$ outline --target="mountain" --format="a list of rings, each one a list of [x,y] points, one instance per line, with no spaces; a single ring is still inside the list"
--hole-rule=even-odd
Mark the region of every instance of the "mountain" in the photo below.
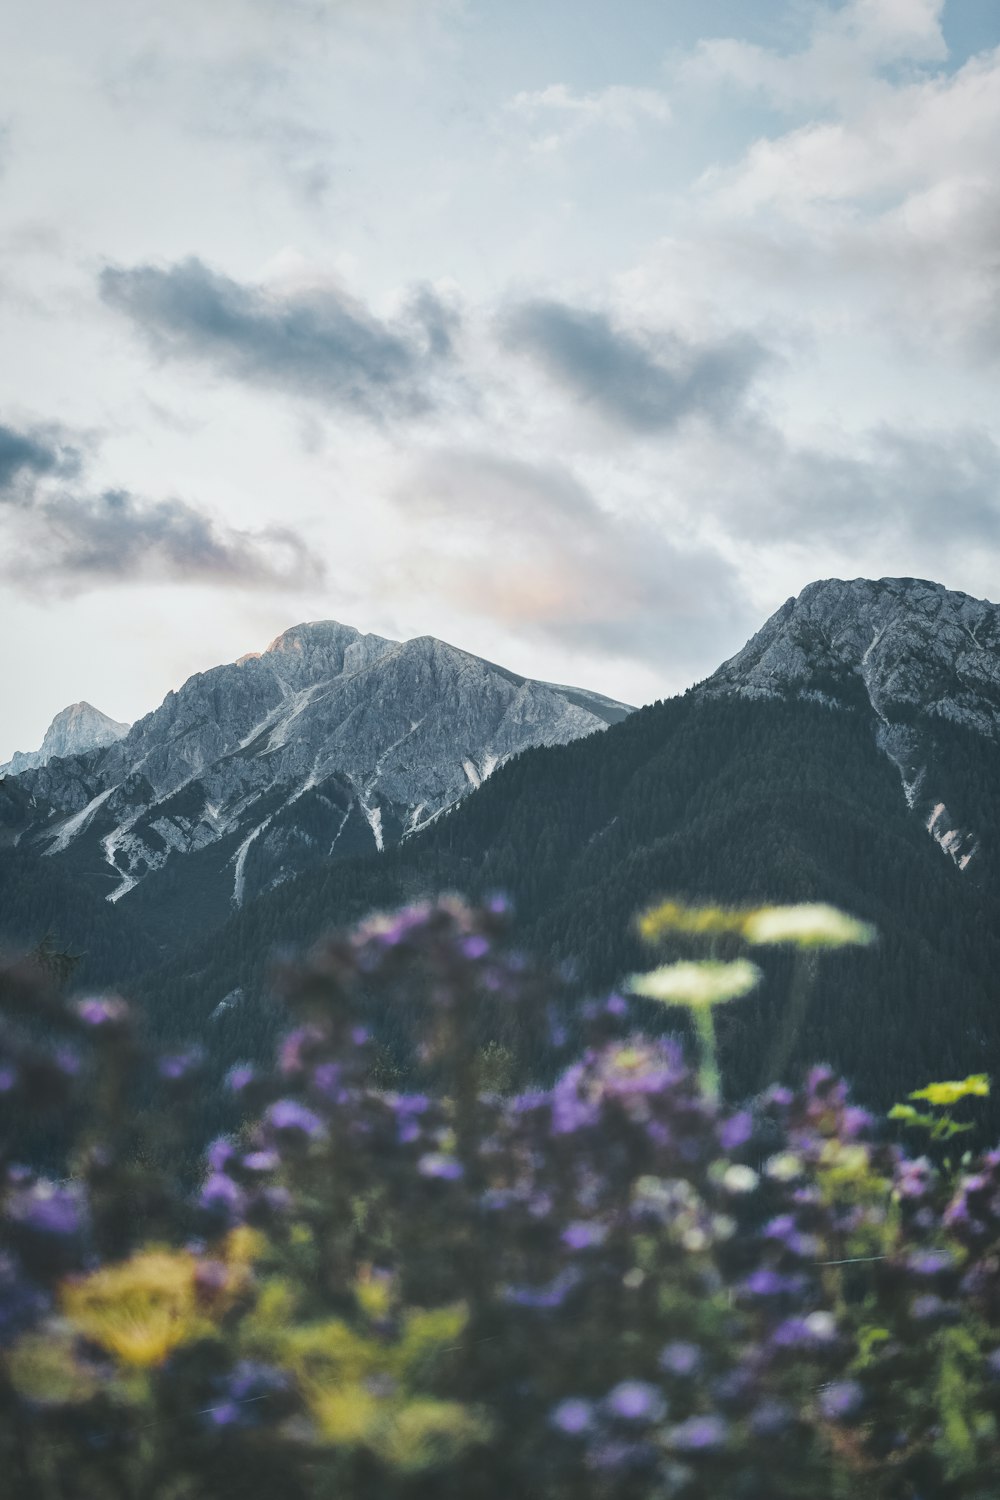
[[[281,945],[309,943],[326,928],[371,910],[453,888],[476,896],[503,889],[513,898],[523,947],[557,962],[573,961],[576,993],[608,987],[651,959],[634,936],[632,916],[658,897],[731,902],[830,900],[876,925],[881,939],[874,949],[831,955],[820,965],[813,1005],[791,1067],[824,1057],[850,1076],[865,1102],[883,1107],[934,1078],[996,1069],[1000,1038],[995,976],[1000,970],[1000,739],[991,726],[990,604],[972,624],[984,655],[968,663],[964,633],[936,631],[931,621],[967,617],[973,602],[914,580],[816,585],[778,612],[740,656],[685,696],[641,709],[599,735],[514,756],[472,797],[379,859],[353,858],[314,869],[236,910],[208,942],[196,942],[144,981],[145,1000],[160,1024],[202,1037],[220,1060],[265,1049],[275,1018],[265,999],[272,953]],[[722,1012],[720,1030],[726,1087],[736,1098],[756,1089],[787,990],[788,960],[780,952],[767,958],[767,980],[760,993]],[[887,745],[885,728],[911,730],[936,788],[940,783],[975,835],[974,858],[946,857]],[[876,609],[890,615],[876,666],[871,615]],[[645,1015],[647,1025],[683,1026],[682,1017],[668,1012]]]
[[[748,644],[699,688],[704,694],[810,699],[868,715],[879,746],[898,767],[904,797],[944,852],[964,871],[980,850],[979,834],[962,816],[975,817],[972,807],[956,813],[957,781],[944,744],[949,726],[1000,742],[1000,607],[921,579],[889,578],[878,580],[827,580],[813,583],[774,614]]]
[[[204,925],[313,864],[355,853],[376,853],[425,826],[488,778],[502,762],[528,746],[563,743],[602,729],[631,712],[627,706],[586,691],[537,683],[427,636],[399,643],[329,621],[299,625],[280,636],[265,650],[194,676],[112,746],[42,765],[17,777],[34,806],[18,836],[18,847],[61,864],[114,904],[126,898],[158,924]]]
[[[7,774],[15,775],[44,765],[50,760],[57,757],[64,758],[83,754],[94,749],[109,745],[126,735],[130,725],[113,720],[85,700],[65,707],[54,717],[45,734],[40,749],[30,752],[15,752],[10,761],[0,766],[0,776]]]

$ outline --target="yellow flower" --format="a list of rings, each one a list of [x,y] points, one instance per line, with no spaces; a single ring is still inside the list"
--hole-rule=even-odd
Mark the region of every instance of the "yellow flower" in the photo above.
[[[869,946],[875,939],[875,929],[868,924],[851,917],[832,906],[820,903],[807,903],[799,905],[764,907],[745,915],[742,931],[747,941],[753,945],[789,944],[801,948],[836,948],[846,946]]]
[[[645,974],[631,976],[626,985],[632,993],[666,1003],[696,1008],[708,1007],[744,996],[757,986],[762,974],[756,965],[743,958],[730,963],[710,962],[680,962],[664,966]]]
[[[80,1332],[126,1364],[146,1369],[162,1363],[176,1347],[205,1335],[212,1326],[199,1312],[196,1299],[196,1258],[186,1252],[149,1249],[120,1264],[105,1267],[86,1277],[68,1282],[62,1289],[62,1304],[65,1314]]]
[[[933,1083],[922,1089],[911,1092],[908,1097],[915,1100],[925,1100],[935,1106],[950,1106],[967,1097],[987,1097],[990,1091],[990,1082],[987,1074],[977,1074],[960,1081],[948,1081]]]
[[[642,913],[637,919],[638,932],[648,942],[653,943],[671,934],[714,936],[742,931],[746,911],[718,906],[693,907],[674,901],[666,901]]]

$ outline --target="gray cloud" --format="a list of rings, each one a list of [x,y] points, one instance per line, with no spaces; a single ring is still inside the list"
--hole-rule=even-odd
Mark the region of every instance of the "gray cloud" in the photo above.
[[[689,417],[702,416],[725,423],[739,410],[754,378],[769,357],[763,346],[748,334],[699,345],[665,333],[638,336],[616,325],[607,314],[585,310],[554,301],[532,300],[513,308],[504,320],[503,331],[508,346],[533,358],[552,378],[614,423],[641,434],[669,431]]]
[[[714,503],[742,533],[754,537],[797,537],[845,545],[874,537],[927,545],[929,556],[977,545],[995,549],[1000,539],[1000,447],[988,434],[972,428],[916,433],[884,425],[854,439],[851,451],[834,451],[792,444],[779,430],[762,426],[739,449],[719,456],[718,472],[708,475]]]
[[[0,423],[0,499],[11,498],[18,483],[30,485],[37,476],[49,474],[68,475],[78,471],[80,464],[78,451],[59,439],[59,435],[50,429],[38,429],[22,432]]]
[[[713,548],[673,535],[665,519],[608,512],[573,474],[560,466],[530,464],[479,451],[442,451],[424,461],[398,495],[402,507],[420,522],[420,539],[409,555],[410,584],[434,588],[460,607],[519,631],[578,649],[642,661],[665,670],[704,673],[745,638],[752,621],[735,569]],[[443,533],[448,548],[437,545]]]
[[[427,287],[417,291],[406,316],[392,323],[375,318],[359,300],[336,288],[313,289],[279,296],[262,287],[239,283],[192,258],[167,268],[145,265],[131,268],[107,267],[100,276],[103,300],[128,316],[161,357],[199,362],[230,378],[253,385],[303,395],[372,419],[419,414],[434,405],[436,372],[452,357],[456,317]]]
[[[0,572],[11,582],[33,589],[50,585],[74,592],[109,582],[132,582],[143,579],[184,582],[210,582],[221,586],[285,588],[318,583],[324,570],[295,530],[279,526],[254,532],[218,524],[197,507],[177,498],[150,500],[118,488],[95,493],[66,487],[64,480],[80,470],[79,454],[35,435],[0,425],[0,504],[8,513]]]

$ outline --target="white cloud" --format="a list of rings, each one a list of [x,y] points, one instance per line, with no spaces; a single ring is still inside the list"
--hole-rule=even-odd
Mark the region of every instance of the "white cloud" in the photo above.
[[[531,133],[531,149],[536,152],[550,152],[560,149],[594,127],[628,132],[645,123],[668,125],[672,119],[672,109],[667,95],[660,90],[615,85],[587,93],[575,93],[561,82],[540,90],[519,92],[505,105],[508,114],[526,123]]]

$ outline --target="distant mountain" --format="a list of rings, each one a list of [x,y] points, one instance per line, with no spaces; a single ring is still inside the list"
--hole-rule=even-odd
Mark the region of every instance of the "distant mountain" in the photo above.
[[[39,749],[31,752],[15,752],[10,761],[0,766],[0,775],[16,774],[45,765],[51,758],[76,756],[113,743],[127,734],[130,726],[114,720],[84,700],[64,708],[58,713],[49,725]]]
[[[797,698],[860,711],[869,718],[879,746],[899,768],[904,797],[942,849],[964,870],[981,849],[973,807],[960,807],[956,779],[942,742],[951,726],[1000,743],[1000,607],[919,579],[887,578],[879,580],[829,580],[813,583],[781,607],[741,651],[700,685],[699,692],[757,698]]]
[[[35,804],[18,846],[57,861],[115,903],[142,887],[141,905],[158,919],[202,925],[309,866],[348,854],[380,851],[426,825],[486,780],[502,762],[529,746],[563,743],[605,728],[629,714],[629,707],[587,691],[537,683],[427,636],[399,644],[331,621],[300,625],[281,635],[263,652],[194,676],[119,740],[104,749],[49,763],[17,778]]]

